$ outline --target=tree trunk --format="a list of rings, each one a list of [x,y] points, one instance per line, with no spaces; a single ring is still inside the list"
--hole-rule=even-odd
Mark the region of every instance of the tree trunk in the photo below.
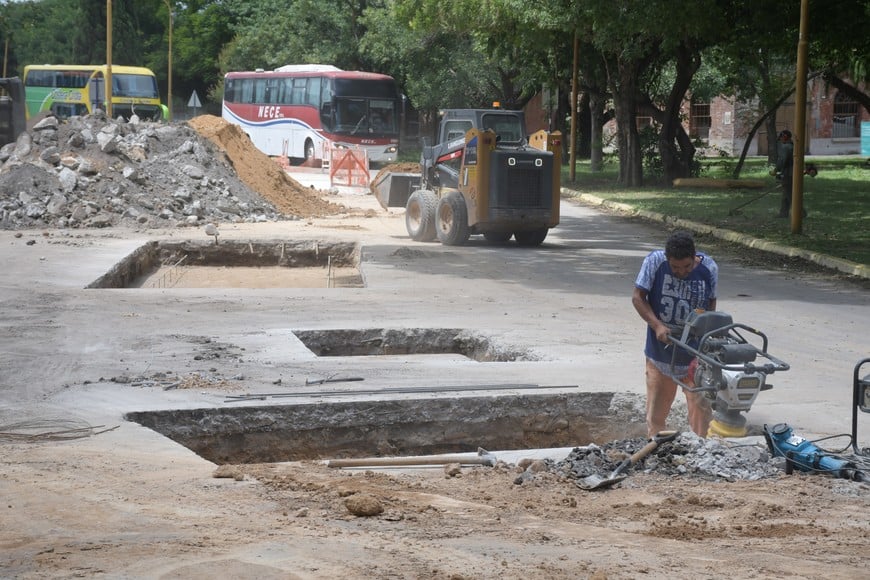
[[[638,62],[619,60],[617,64],[617,75],[615,80],[611,75],[611,86],[614,97],[616,113],[618,146],[619,150],[619,184],[630,187],[639,187],[643,185],[643,171],[641,149],[636,120],[636,104]]]
[[[589,99],[591,121],[590,126],[590,168],[592,172],[600,172],[603,168],[603,131],[604,119],[603,108],[606,101],[603,97],[596,92],[590,92],[590,101]]]
[[[577,121],[577,159],[588,159],[590,156],[590,123],[589,96],[586,91],[581,92],[578,104]]]
[[[774,114],[767,117],[765,123],[767,130],[767,139],[768,151],[767,158],[769,164],[776,164],[778,155],[777,138],[778,133],[776,123],[776,115]]]
[[[695,73],[701,65],[701,56],[684,43],[681,43],[677,50],[676,69],[676,76],[670,91],[664,111],[658,145],[663,164],[663,178],[668,185],[678,178],[690,176],[693,159],[696,150],[690,139],[683,128],[681,116],[681,107]]]

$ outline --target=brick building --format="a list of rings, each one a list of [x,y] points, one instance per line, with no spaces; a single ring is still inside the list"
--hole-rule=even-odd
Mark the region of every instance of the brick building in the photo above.
[[[856,155],[861,153],[861,122],[870,122],[870,114],[856,101],[817,78],[809,82],[807,94],[807,155]],[[708,146],[698,151],[700,155],[716,156],[723,152],[731,156],[740,156],[749,132],[760,114],[752,103],[735,102],[733,98],[717,97],[709,102],[685,102],[683,110],[687,132],[694,138],[699,139]],[[542,100],[539,95],[526,106],[527,125],[530,132],[547,127],[546,113],[542,109]],[[777,131],[784,129],[794,130],[794,98],[781,105],[777,113]],[[766,156],[768,146],[766,123],[754,135],[747,154]],[[604,129],[605,135],[615,132],[615,121],[611,121]],[[638,117],[639,127],[653,122],[649,117]]]
[[[858,155],[861,149],[860,136],[861,122],[870,121],[870,114],[856,101],[837,90],[827,86],[822,79],[815,79],[809,82],[807,94],[807,113],[806,117],[807,155]],[[736,156],[742,151],[750,128],[759,116],[754,107],[723,97],[718,97],[707,103],[694,103],[687,106],[688,131],[693,137],[697,136],[709,146],[708,154],[715,154],[720,150]],[[795,103],[793,98],[781,106],[777,113],[777,131],[784,129],[794,130]],[[767,155],[767,125],[763,125],[754,136],[749,151],[749,155]]]

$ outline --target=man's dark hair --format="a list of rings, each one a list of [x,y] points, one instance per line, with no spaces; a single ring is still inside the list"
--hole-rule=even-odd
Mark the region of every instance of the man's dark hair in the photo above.
[[[692,236],[689,232],[683,231],[679,231],[672,234],[668,239],[665,246],[665,254],[667,258],[680,260],[696,256],[696,251],[694,241]]]

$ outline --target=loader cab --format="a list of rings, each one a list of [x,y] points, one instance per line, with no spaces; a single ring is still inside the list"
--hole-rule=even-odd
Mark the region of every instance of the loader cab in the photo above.
[[[446,137],[438,142],[450,142],[456,139],[464,138],[468,130],[473,129],[473,123],[469,120],[449,120],[444,122],[442,131]]]
[[[447,143],[463,138],[469,129],[491,130],[496,133],[499,147],[521,147],[527,143],[523,112],[498,109],[446,109],[441,111],[441,119],[437,143]]]

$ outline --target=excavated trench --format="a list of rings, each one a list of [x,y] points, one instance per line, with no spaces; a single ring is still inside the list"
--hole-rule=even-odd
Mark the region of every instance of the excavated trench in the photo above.
[[[162,434],[216,464],[228,464],[387,456],[403,456],[474,452],[481,448],[490,450],[556,448],[607,442],[617,438],[641,436],[646,430],[641,415],[620,405],[614,393],[565,392],[557,394],[531,394],[320,403],[143,412],[128,413],[126,418]]]
[[[437,328],[395,329],[372,328],[366,329],[295,330],[294,334],[311,352],[320,357],[425,355],[450,354],[460,355],[479,362],[537,361],[537,356],[531,352],[501,345],[486,336],[462,329]]]
[[[134,412],[125,417],[165,436],[217,464],[474,452],[481,448],[492,450],[566,447],[643,435],[642,411],[614,403],[615,393],[580,393],[573,387],[553,387],[510,384],[422,389],[413,386],[390,400],[370,400],[392,389],[366,392],[366,401],[235,406],[245,401],[236,401],[232,407]],[[364,287],[359,268],[359,248],[356,244],[324,241],[214,241],[165,241],[145,243],[87,288],[166,288],[201,287],[242,288],[285,287]],[[488,338],[462,329],[370,329],[298,330],[293,332],[310,351],[320,357],[395,356],[441,354],[460,355],[479,362],[537,361],[533,352],[499,345]],[[491,396],[474,395],[487,391]]]
[[[156,241],[145,244],[116,264],[105,274],[87,286],[87,288],[200,288],[208,287],[237,288],[363,287],[364,283],[359,270],[359,248],[356,244],[318,240],[312,241],[285,240],[233,241]]]

